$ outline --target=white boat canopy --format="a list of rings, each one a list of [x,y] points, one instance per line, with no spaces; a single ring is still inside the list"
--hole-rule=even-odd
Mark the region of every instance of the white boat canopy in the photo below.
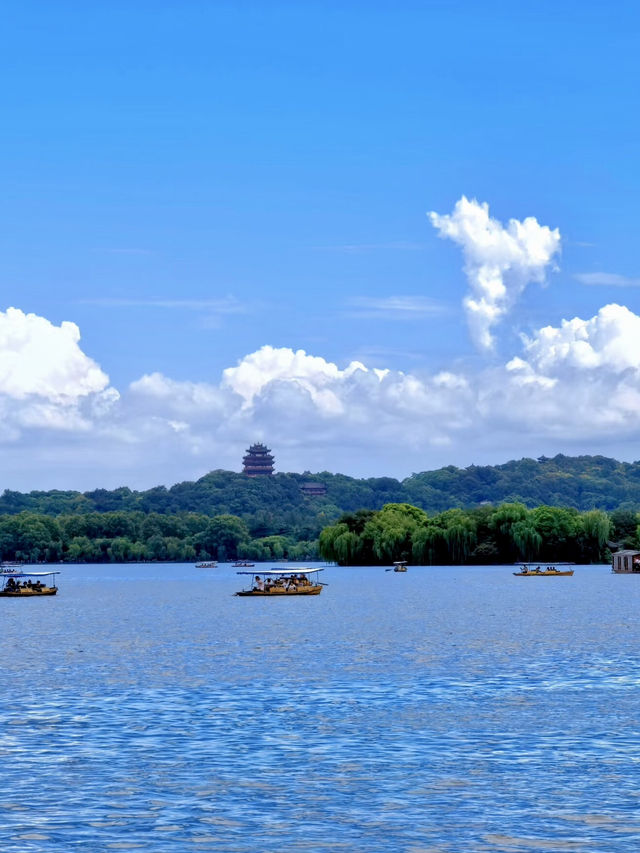
[[[29,577],[47,577],[53,575],[60,574],[60,571],[40,572],[25,572],[23,571],[18,573],[13,573],[10,575],[6,575],[4,576],[14,578]]]
[[[238,571],[237,574],[241,575],[264,576],[284,576],[319,572],[325,570],[322,568],[298,567],[299,568],[285,569],[269,569],[254,571]]]

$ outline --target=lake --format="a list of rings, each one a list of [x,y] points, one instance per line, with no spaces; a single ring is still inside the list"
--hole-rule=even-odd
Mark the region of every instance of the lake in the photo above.
[[[468,853],[472,851],[638,851],[640,845],[640,577],[612,575],[608,566],[577,566],[573,578],[515,578],[512,567],[411,567],[405,575],[374,568],[327,568],[321,577],[328,585],[320,596],[279,599],[234,598],[242,582],[229,565],[207,570],[188,565],[63,566],[56,598],[0,599],[3,640],[0,829],[3,853],[135,850],[183,853],[190,851],[409,851],[413,853]]]

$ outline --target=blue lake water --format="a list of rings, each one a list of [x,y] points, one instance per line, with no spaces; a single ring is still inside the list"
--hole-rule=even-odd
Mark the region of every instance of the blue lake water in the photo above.
[[[470,851],[639,851],[640,843],[640,577],[613,576],[607,566],[576,567],[574,578],[514,578],[510,567],[411,567],[404,576],[378,568],[328,568],[322,595],[313,598],[247,599],[232,597],[240,580],[229,565],[206,571],[189,565],[63,566],[57,598],[1,600],[3,663],[0,744],[0,848],[6,853],[131,850],[158,851],[408,851],[412,853],[466,853]]]

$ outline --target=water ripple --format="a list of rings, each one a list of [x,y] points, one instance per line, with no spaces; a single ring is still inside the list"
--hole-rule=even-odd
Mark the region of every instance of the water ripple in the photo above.
[[[36,601],[37,608],[4,607],[5,674],[0,733],[3,852],[40,853],[56,850],[226,851],[439,851],[636,851],[640,844],[636,781],[640,756],[638,625],[639,584],[623,584],[602,567],[579,567],[567,585],[524,585],[503,569],[414,569],[401,578],[372,569],[330,571],[331,585],[315,600],[249,601],[233,598],[235,578],[230,569],[204,575],[189,567],[68,567],[59,599]]]

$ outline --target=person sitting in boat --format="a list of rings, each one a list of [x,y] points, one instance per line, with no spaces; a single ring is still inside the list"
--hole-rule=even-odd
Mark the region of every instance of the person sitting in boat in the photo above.
[[[259,575],[255,577],[255,582],[256,588],[260,591],[264,591],[265,587],[264,582]]]
[[[296,577],[292,576],[290,580],[287,583],[286,587],[286,591],[290,593],[292,592],[296,592],[297,590]]]

